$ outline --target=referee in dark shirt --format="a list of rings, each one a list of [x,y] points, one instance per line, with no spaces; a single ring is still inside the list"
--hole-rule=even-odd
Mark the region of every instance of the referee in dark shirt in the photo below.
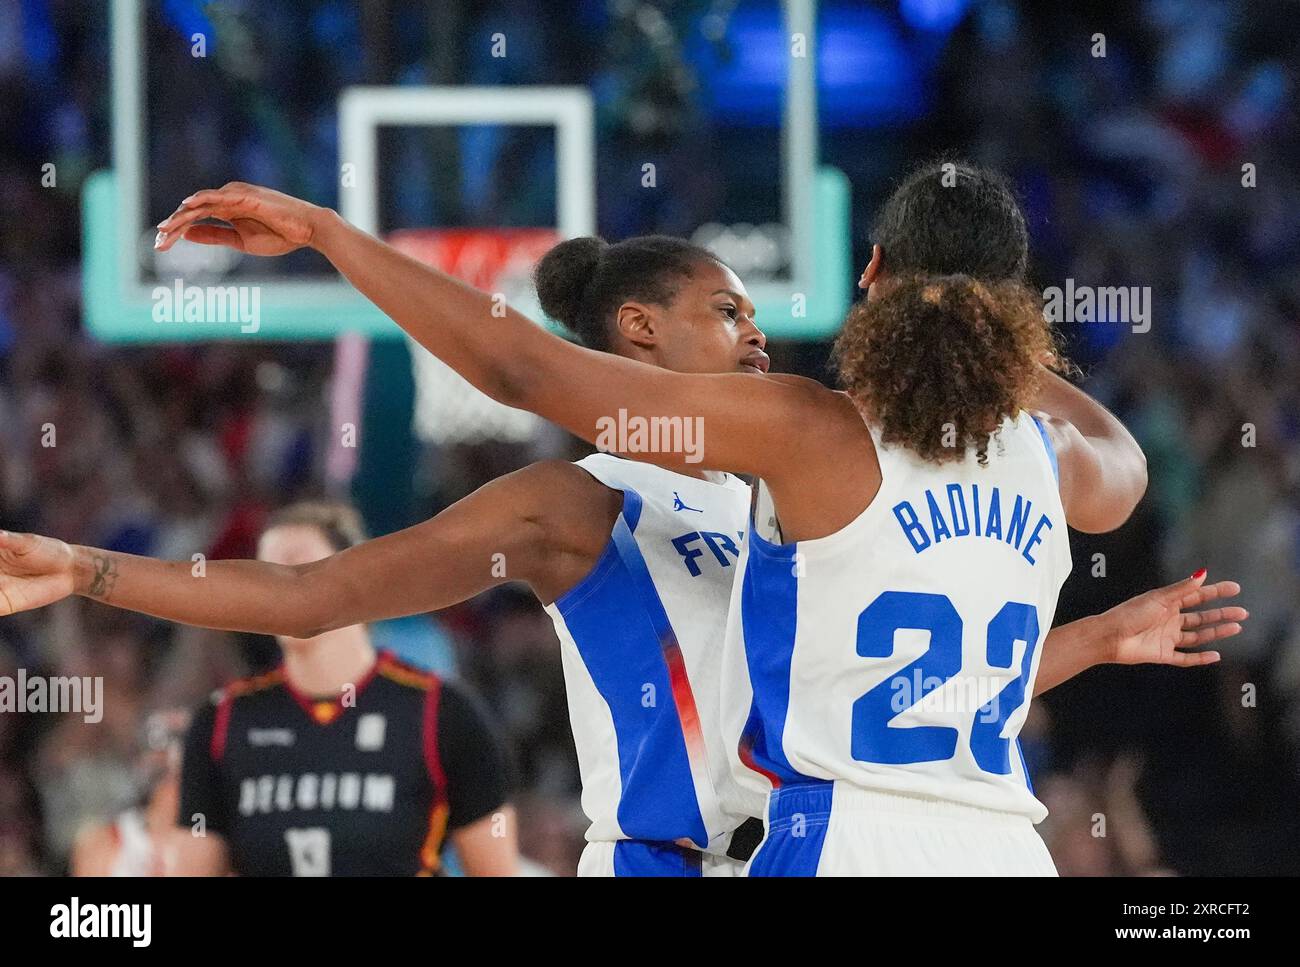
[[[365,626],[352,626],[307,639],[280,638],[285,662],[270,673],[234,683],[218,692],[196,714],[187,737],[182,765],[179,830],[168,866],[175,872],[196,875],[236,874],[258,876],[438,875],[443,872],[442,850],[453,843],[462,867],[470,875],[513,875],[517,869],[515,817],[507,802],[507,755],[478,702],[459,687],[373,649]],[[358,516],[344,504],[298,503],[276,515],[260,539],[259,558],[290,566],[320,559],[363,539]]]

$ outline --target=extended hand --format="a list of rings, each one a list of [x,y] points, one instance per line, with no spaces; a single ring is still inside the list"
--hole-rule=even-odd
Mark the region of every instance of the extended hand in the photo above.
[[[60,600],[75,592],[74,553],[71,547],[62,541],[31,534],[0,531],[0,614],[6,615],[42,607]]]
[[[1154,663],[1188,667],[1218,662],[1222,656],[1216,651],[1188,652],[1179,649],[1192,648],[1239,634],[1249,613],[1239,606],[1193,610],[1210,601],[1236,596],[1242,590],[1236,582],[1226,581],[1205,585],[1206,574],[1203,568],[1190,578],[1137,596],[1108,611],[1105,617],[1112,623],[1115,644],[1112,661],[1124,664]]]
[[[219,189],[202,190],[184,199],[176,211],[157,226],[159,230],[154,247],[161,251],[169,250],[181,237],[202,244],[227,246],[252,255],[267,256],[281,255],[311,244],[316,225],[328,210],[270,189],[232,181]],[[231,227],[195,223],[208,217],[228,222]]]

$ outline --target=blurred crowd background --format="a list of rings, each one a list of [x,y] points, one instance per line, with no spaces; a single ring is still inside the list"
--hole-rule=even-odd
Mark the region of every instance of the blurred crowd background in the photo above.
[[[1109,536],[1074,539],[1075,566],[1057,620],[1077,618],[1200,568],[1241,582],[1252,620],[1212,669],[1096,668],[1037,701],[1023,738],[1036,788],[1052,812],[1042,829],[1063,875],[1300,873],[1300,132],[1293,107],[1300,34],[1291,4],[1237,0],[1034,3],[1003,0],[824,3],[821,157],[852,181],[854,264],[868,260],[872,211],[913,164],[949,153],[1004,170],[1022,192],[1031,227],[1034,283],[1150,286],[1153,326],[1140,334],[1115,321],[1062,327],[1088,390],[1113,406],[1150,457],[1150,491],[1132,522]],[[127,348],[96,343],[80,323],[79,190],[86,174],[109,165],[108,10],[96,0],[9,0],[0,12],[0,526],[133,552],[173,558],[251,556],[260,522],[277,506],[324,491],[331,346],[245,342]],[[651,231],[688,235],[706,221],[757,222],[774,217],[779,104],[735,67],[757,39],[782,36],[750,32],[777,4],[670,0],[491,0],[160,3],[149,3],[150,225],[192,190],[238,177],[336,205],[335,90],[348,83],[585,83],[598,95],[600,232],[610,238]],[[144,721],[150,711],[197,704],[212,688],[275,660],[273,641],[175,627],[79,601],[0,621],[0,674],[103,675],[105,719],[94,727],[73,716],[0,714],[0,875],[64,873],[78,829],[128,806],[140,795]],[[512,738],[520,771],[521,848],[532,861],[561,875],[573,872],[584,828],[557,648],[548,618],[526,591],[508,587],[443,613],[379,628],[379,637],[410,658],[459,675],[483,694]],[[530,135],[434,136],[433,149],[460,154],[459,164],[427,171],[410,162],[385,202],[387,224],[547,224],[553,174],[537,172]],[[376,532],[416,522],[497,475],[540,456],[580,451],[551,434],[535,445],[424,448],[399,506],[378,486],[354,495]],[[828,379],[826,343],[774,344],[774,367]],[[187,38],[201,20],[217,32],[205,78],[187,69]],[[654,158],[671,190],[633,190],[642,159]],[[510,56],[491,59],[487,35],[506,33]],[[57,164],[57,186],[42,187],[41,165]]]

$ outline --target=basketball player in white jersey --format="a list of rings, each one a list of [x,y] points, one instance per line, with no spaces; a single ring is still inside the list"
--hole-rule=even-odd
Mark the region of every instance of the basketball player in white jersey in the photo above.
[[[1012,581],[1013,603],[1035,610],[1039,633],[1006,659],[1002,642],[983,659],[984,677],[1001,682],[996,696],[1032,692],[1057,589],[1067,569],[1060,554],[1066,521],[1088,531],[1115,528],[1127,517],[1146,486],[1142,454],[1116,419],[1037,364],[1052,344],[1040,317],[1033,327],[1013,294],[978,283],[983,266],[935,267],[975,277],[943,280],[921,297],[902,274],[914,268],[896,257],[898,299],[947,307],[955,297],[961,312],[943,312],[942,339],[898,325],[893,329],[916,350],[889,390],[867,383],[837,394],[808,379],[763,376],[762,339],[738,279],[712,257],[696,258],[682,285],[709,292],[683,316],[676,299],[617,302],[600,283],[602,262],[587,260],[591,275],[574,305],[604,305],[603,323],[637,348],[621,356],[595,352],[552,337],[515,312],[498,319],[490,298],[367,237],[330,212],[266,189],[236,183],[189,197],[160,227],[160,249],[183,237],[269,256],[310,245],[325,254],[351,282],[426,347],[495,398],[551,418],[591,441],[607,440],[610,426],[661,426],[693,420],[709,432],[703,449],[682,445],[645,449],[645,435],[620,437],[615,448],[678,473],[699,474],[698,466],[723,466],[766,478],[787,540],[825,540],[846,549],[848,566],[871,563],[861,524],[882,485],[882,450],[903,440],[938,472],[945,460],[965,460],[968,452],[1017,484],[1021,504],[999,512],[1016,519],[1014,530],[1000,522],[972,558],[966,579],[1011,580],[1003,553],[1026,550],[1051,564]],[[810,747],[806,767],[794,780],[805,787],[839,780],[870,790],[878,774],[911,775],[908,761],[853,765],[852,710],[829,707],[819,685],[846,652],[860,662],[878,656],[886,678],[893,656],[857,652],[857,626],[837,626],[803,648],[811,656],[799,701],[779,710],[834,723]],[[1023,221],[1009,193],[987,174],[963,168],[962,185],[916,233],[923,246],[951,234],[967,254],[993,247],[994,278],[1022,277],[1026,258]],[[935,801],[955,806],[983,795],[980,779],[955,750]],[[798,627],[825,597],[820,582],[796,572],[799,593],[783,624]],[[749,737],[785,740],[776,705],[755,701]],[[678,353],[681,346],[719,344],[732,346],[735,373]],[[782,671],[782,649],[758,638],[749,651],[750,672]],[[1060,465],[1059,508],[1040,492],[1049,441]],[[982,760],[999,768],[998,743],[1013,740],[1025,707],[1018,704]],[[880,313],[851,317],[848,334],[859,335]],[[1025,521],[1035,497],[1056,519]],[[1015,815],[1022,797],[995,797],[1002,812]],[[1055,413],[1040,424],[1024,412],[1032,403]],[[952,321],[969,309],[975,341]],[[1032,459],[1023,453],[1029,427],[1042,452]],[[942,670],[963,685],[975,675],[952,672],[950,654]],[[736,620],[735,650],[752,623]],[[1031,849],[1030,862],[1011,861],[1027,871],[1043,858]],[[954,578],[941,567],[934,576],[940,589]],[[953,442],[942,456],[926,437]],[[231,228],[196,223],[208,216],[226,220]],[[1210,639],[1179,631],[1178,644]],[[1199,663],[1205,656],[1180,655],[1179,663]],[[691,504],[676,494],[672,514]],[[878,252],[872,267],[885,289]],[[934,690],[925,676],[917,697]],[[688,754],[694,782],[701,772]],[[790,568],[802,566],[794,549]]]

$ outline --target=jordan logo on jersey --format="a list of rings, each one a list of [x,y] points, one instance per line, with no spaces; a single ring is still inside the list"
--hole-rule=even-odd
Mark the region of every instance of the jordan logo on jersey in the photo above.
[[[677,491],[673,492],[674,501],[673,510],[677,512],[685,510],[703,513],[701,509],[688,506],[680,497]]]

